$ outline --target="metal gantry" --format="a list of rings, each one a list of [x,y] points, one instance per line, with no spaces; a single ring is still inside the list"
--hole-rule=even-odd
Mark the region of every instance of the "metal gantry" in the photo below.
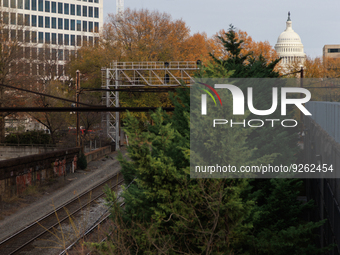
[[[179,86],[185,84],[194,84],[193,73],[199,69],[200,61],[174,61],[172,62],[113,62],[110,68],[102,68],[102,88],[109,89],[117,89],[120,87],[169,87]],[[106,134],[116,145],[116,150],[119,150],[119,112],[108,112],[103,114],[102,122]],[[119,91],[107,91],[103,93],[103,104],[107,107],[119,107]]]

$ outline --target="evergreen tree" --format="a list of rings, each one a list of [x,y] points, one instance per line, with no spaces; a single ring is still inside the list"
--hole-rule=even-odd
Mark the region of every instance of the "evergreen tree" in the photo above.
[[[251,210],[254,205],[254,201],[244,199],[241,195],[248,185],[248,179],[190,179],[189,159],[190,155],[189,89],[180,89],[173,99],[175,110],[171,116],[159,110],[152,114],[153,125],[148,125],[148,132],[136,131],[135,127],[138,126],[138,120],[128,114],[125,131],[128,135],[130,143],[128,150],[131,162],[120,157],[122,172],[126,181],[132,181],[135,177],[135,181],[124,193],[125,207],[123,216],[120,209],[116,207],[113,213],[114,220],[120,222],[124,227],[134,231],[125,236],[125,239],[132,240],[129,244],[134,252],[137,252],[137,248],[152,254],[162,251],[168,254],[176,254],[180,251],[189,254],[211,254],[221,251],[232,254],[235,249],[241,251],[241,240],[244,240],[252,226],[251,220],[245,224],[245,219],[251,218]],[[232,130],[232,139],[223,148],[224,154],[217,154],[221,157],[228,158],[230,164],[240,164],[248,160],[252,151],[247,148],[245,142],[247,130],[241,128]],[[115,242],[112,249],[117,252],[121,251],[122,243]],[[238,156],[230,158],[230,154]],[[114,194],[109,196],[114,200]],[[123,240],[117,236],[116,240]],[[226,102],[231,102],[230,98]]]
[[[225,71],[223,70],[234,71],[230,77],[231,78],[275,78],[279,77],[279,73],[273,70],[274,68],[281,59],[277,59],[267,64],[267,60],[261,55],[257,58],[254,57],[251,52],[246,54],[241,53],[243,41],[237,39],[234,26],[230,25],[228,32],[225,34],[226,38],[219,36],[218,37],[221,41],[229,58],[225,59],[220,59],[216,57],[211,53],[210,54],[214,62],[214,65],[207,69],[206,74],[210,77],[222,77],[219,75]]]
[[[261,54],[258,58],[253,57],[251,52],[244,55],[241,53],[242,49],[243,40],[240,40],[236,37],[235,28],[231,25],[224,37],[218,37],[224,45],[228,58],[224,60],[216,58],[213,54],[211,54],[214,64],[203,67],[203,71],[199,74],[202,77],[222,77],[226,73],[231,74],[230,77],[236,79],[230,79],[234,85],[239,86],[245,95],[247,95],[247,87],[253,87],[253,104],[256,109],[263,110],[271,109],[272,104],[272,88],[277,87],[279,92],[278,95],[278,105],[280,105],[280,88],[285,86],[286,79],[278,79],[279,73],[273,70],[280,60],[279,58],[269,63]],[[277,155],[274,164],[278,165],[283,164],[290,164],[295,161],[298,153],[297,140],[297,135],[298,131],[297,127],[293,128],[285,128],[281,126],[280,122],[276,122],[274,128],[266,121],[266,126],[259,128],[253,128],[248,137],[249,148],[258,148],[253,154],[253,160],[275,152]],[[259,116],[251,114],[247,117],[250,119],[261,119],[265,122],[265,119],[282,119],[279,106],[273,114],[266,116]],[[285,119],[293,119],[292,112],[289,112]],[[278,78],[274,80],[264,79],[258,80],[258,78]]]

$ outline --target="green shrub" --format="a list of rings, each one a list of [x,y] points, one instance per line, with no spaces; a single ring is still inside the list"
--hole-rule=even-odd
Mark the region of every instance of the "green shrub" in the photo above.
[[[87,161],[85,155],[81,152],[80,151],[80,156],[78,160],[78,167],[83,170],[87,168]]]

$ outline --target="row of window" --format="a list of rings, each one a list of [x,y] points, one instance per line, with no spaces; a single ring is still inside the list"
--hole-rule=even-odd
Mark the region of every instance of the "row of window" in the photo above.
[[[70,56],[70,54],[74,56],[75,52],[75,50],[62,49],[48,48],[25,47],[20,47],[18,50],[17,55],[17,59],[19,60],[23,58],[25,59],[42,60],[59,60],[64,61],[62,60],[68,61]]]
[[[16,40],[20,42],[42,43],[49,44],[61,45],[70,46],[68,45],[75,46],[85,46],[89,45],[92,46],[98,43],[98,37],[89,36],[73,35],[66,34],[48,33],[32,31],[26,31],[18,30],[20,31],[12,30],[10,36],[11,40]],[[3,35],[5,38],[9,38],[9,29],[3,29]]]
[[[328,53],[336,53],[340,52],[340,49],[338,48],[329,48],[328,51]]]
[[[38,0],[38,11],[42,11],[61,14],[82,16],[85,17],[92,17],[99,18],[99,8],[97,7],[77,5],[73,4],[56,2],[45,1],[45,6],[43,0]],[[37,0],[24,0],[18,0],[18,4],[16,6],[16,0],[11,0],[10,8],[14,8],[37,11]],[[3,0],[3,7],[9,7],[9,2],[9,0]],[[23,1],[25,1],[24,4],[23,6]],[[99,0],[93,0],[98,1]]]
[[[17,74],[17,73],[30,75],[49,76],[60,76],[64,75],[64,66],[62,65],[55,65],[57,64],[52,65],[48,65],[33,63],[17,62],[19,63],[12,62],[10,68],[10,73],[12,73]],[[70,54],[65,52],[65,61],[66,59],[66,55],[69,60],[69,55],[73,55],[72,54],[71,52]]]
[[[20,14],[10,13],[10,17],[8,12],[3,12],[3,23],[5,24],[18,25],[22,25],[36,27],[57,29],[61,29],[74,31],[93,32],[99,33],[99,22],[85,21],[65,19],[52,17],[31,15],[31,20],[29,14]]]

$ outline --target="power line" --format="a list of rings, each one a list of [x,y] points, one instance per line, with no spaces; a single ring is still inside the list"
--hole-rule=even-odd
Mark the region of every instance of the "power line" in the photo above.
[[[113,107],[99,106],[97,107],[0,107],[0,112],[122,112],[126,111],[137,112],[143,112],[154,111],[158,109],[160,107]],[[173,111],[175,107],[161,107],[162,110],[167,111]]]
[[[76,101],[71,100],[64,98],[58,97],[43,93],[30,90],[25,89],[12,86],[3,84],[0,84],[0,86],[6,87],[9,88],[26,92],[35,94],[44,96],[49,97],[56,99],[65,101],[73,103],[77,103]],[[82,103],[78,102],[78,104],[80,104],[86,106],[92,107],[96,107],[95,105],[85,104],[87,103]],[[100,105],[99,107],[101,107]]]

